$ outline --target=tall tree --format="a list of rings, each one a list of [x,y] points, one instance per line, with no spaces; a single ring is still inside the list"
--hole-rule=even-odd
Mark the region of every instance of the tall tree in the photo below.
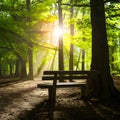
[[[29,60],[29,74],[28,78],[32,80],[33,78],[33,49],[32,51],[33,47],[32,42],[30,42],[28,50]],[[26,0],[26,8],[29,13],[30,10],[30,0]],[[27,21],[30,22],[30,18],[28,16]]]
[[[82,63],[81,68],[84,72],[85,68],[85,49],[82,49],[81,53],[82,51]],[[84,8],[82,12],[84,13],[82,13],[84,18],[85,13]],[[85,38],[83,36],[82,40],[85,42]],[[84,35],[85,33],[84,29],[83,31],[82,31]]]
[[[64,70],[64,63],[63,50],[63,34],[61,34],[63,33],[59,34],[59,70]],[[58,9],[59,23],[59,28],[62,33],[63,31],[63,26],[62,13],[62,9],[61,4],[62,0],[58,0]]]
[[[99,73],[99,80],[100,80],[98,84],[99,84],[100,91],[96,90],[94,90],[94,92],[93,96],[98,97],[102,99],[107,99],[113,97],[119,97],[120,99],[120,92],[116,89],[114,85],[113,80],[110,74],[109,59],[109,51],[107,41],[106,27],[105,18],[104,4],[104,0],[90,0],[91,10],[91,15],[92,33],[92,57],[91,70],[97,70]],[[97,87],[98,89],[98,86]]]
[[[73,70],[73,54],[74,46],[72,41],[73,41],[74,30],[74,26],[72,22],[71,21],[70,26],[70,34],[71,38],[70,49],[70,55],[69,66],[69,70]],[[73,10],[74,12],[73,8],[73,4],[70,8],[70,20],[72,21],[73,15]],[[73,2],[73,0],[70,0],[71,5]]]

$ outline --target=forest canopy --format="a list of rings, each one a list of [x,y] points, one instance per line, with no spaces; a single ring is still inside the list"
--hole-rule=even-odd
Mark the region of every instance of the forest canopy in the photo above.
[[[47,69],[48,70],[57,70],[59,62],[58,59],[59,37],[61,34],[63,38],[63,50],[64,66],[64,70],[68,70],[69,68],[70,51],[73,47],[73,63],[72,70],[89,70],[91,63],[91,43],[92,39],[91,30],[90,5],[90,1],[86,0],[61,0],[60,4],[55,0],[1,0],[0,3],[0,77],[11,76],[18,76],[22,78],[37,76],[39,76],[43,70]],[[105,8],[106,24],[107,36],[109,48],[109,57],[111,74],[116,75],[120,75],[120,36],[120,4],[117,0],[116,2],[106,0],[108,1],[104,1]],[[62,11],[62,33],[59,27],[59,4]]]

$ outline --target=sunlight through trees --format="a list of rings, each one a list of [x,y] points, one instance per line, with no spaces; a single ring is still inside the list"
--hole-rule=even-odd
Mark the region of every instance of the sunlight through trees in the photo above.
[[[59,70],[57,69],[66,70],[90,70],[92,54],[92,38],[91,31],[90,4],[89,0],[82,1],[76,0],[58,0],[58,2],[55,0],[44,0],[46,1],[30,0],[23,1],[19,0],[15,1],[13,0],[9,1],[5,0],[0,2],[0,67],[0,77],[9,76],[18,76],[22,78],[28,78],[28,75],[31,79],[32,77],[38,75],[39,77],[43,70],[47,69],[48,70]],[[106,24],[107,37],[109,48],[109,53],[110,71],[112,75],[119,75],[120,73],[120,37],[119,39],[120,31],[120,25],[119,21],[120,19],[119,10],[120,6],[119,2],[106,1],[104,4],[105,8]],[[63,43],[60,43],[60,39],[62,39]],[[62,27],[60,31],[59,27]],[[62,49],[62,52],[59,51]],[[28,5],[26,4],[28,1]],[[61,38],[58,36],[62,36]]]

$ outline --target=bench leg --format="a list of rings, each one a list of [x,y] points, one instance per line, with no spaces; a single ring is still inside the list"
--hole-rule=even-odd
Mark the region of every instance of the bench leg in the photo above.
[[[49,113],[49,119],[52,120],[53,120],[54,116],[54,112],[55,104],[55,99],[56,93],[55,95],[56,91],[54,94],[53,90],[54,92],[54,88],[53,87],[49,87],[48,91],[48,95],[50,104]]]
[[[56,99],[56,88],[53,87],[49,87],[48,91],[49,101],[55,103]]]
[[[86,95],[85,90],[85,86],[81,86],[81,97],[83,100],[86,96],[85,93]]]
[[[52,87],[49,87],[48,92],[48,96],[50,102],[52,99]]]
[[[54,111],[56,99],[56,87],[52,86],[54,87],[49,87],[48,91],[49,97],[50,107],[49,114],[50,120],[53,120],[54,115]]]

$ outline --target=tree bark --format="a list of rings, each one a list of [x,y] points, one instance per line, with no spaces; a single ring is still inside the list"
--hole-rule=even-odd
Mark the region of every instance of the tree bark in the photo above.
[[[91,8],[91,15],[92,33],[92,57],[91,70],[96,70],[99,74],[99,79],[97,83],[96,81],[97,87],[97,89],[98,89],[99,86],[99,90],[95,90],[94,89],[93,96],[93,97],[97,97],[101,99],[108,99],[114,96],[119,96],[119,92],[118,91],[114,86],[113,80],[110,74],[109,59],[109,51],[107,41],[106,27],[105,18],[104,4],[104,0],[90,0]]]
[[[13,66],[11,62],[11,60],[9,64],[10,73],[10,77],[12,77],[12,72]]]
[[[34,80],[32,79],[34,79],[33,74],[33,48],[32,41],[29,45],[28,51],[29,61],[29,72],[28,79]],[[30,11],[30,0],[26,0],[26,7],[27,11]],[[30,22],[30,18],[28,16],[27,21]]]
[[[85,69],[85,50],[83,48],[82,53],[82,63],[81,68],[83,72]]]
[[[16,60],[15,71],[15,77],[20,77],[20,60],[18,59]]]
[[[20,58],[21,66],[21,79],[26,79],[27,78],[26,65],[26,60],[25,60],[22,58]]]
[[[62,0],[58,0],[58,9],[59,23],[59,28],[61,32],[59,35],[59,49],[58,53],[59,51],[58,55],[58,59],[59,63],[58,61],[59,66],[58,67],[60,68],[57,68],[61,71],[65,70],[64,69],[64,60],[63,47],[63,24],[62,13],[62,9],[61,4]],[[64,80],[61,80],[63,79],[59,80],[61,82]]]
[[[73,56],[74,46],[72,42],[73,40],[74,31],[74,27],[73,23],[70,23],[70,36],[72,37],[70,45],[70,53],[69,66],[69,70],[73,70]],[[73,16],[73,6],[71,6],[70,11],[70,20],[72,20]],[[71,5],[73,1],[74,0],[70,0]]]
[[[61,32],[61,34],[59,36],[59,57],[58,55],[59,61],[59,70],[64,70],[64,62],[63,49],[63,33],[62,35],[63,31],[63,25],[62,14],[61,1],[63,0],[58,0],[58,9],[59,23],[59,28]]]
[[[33,72],[33,47],[32,42],[29,49],[28,48],[29,61],[29,72],[28,79],[33,80],[34,79]]]

